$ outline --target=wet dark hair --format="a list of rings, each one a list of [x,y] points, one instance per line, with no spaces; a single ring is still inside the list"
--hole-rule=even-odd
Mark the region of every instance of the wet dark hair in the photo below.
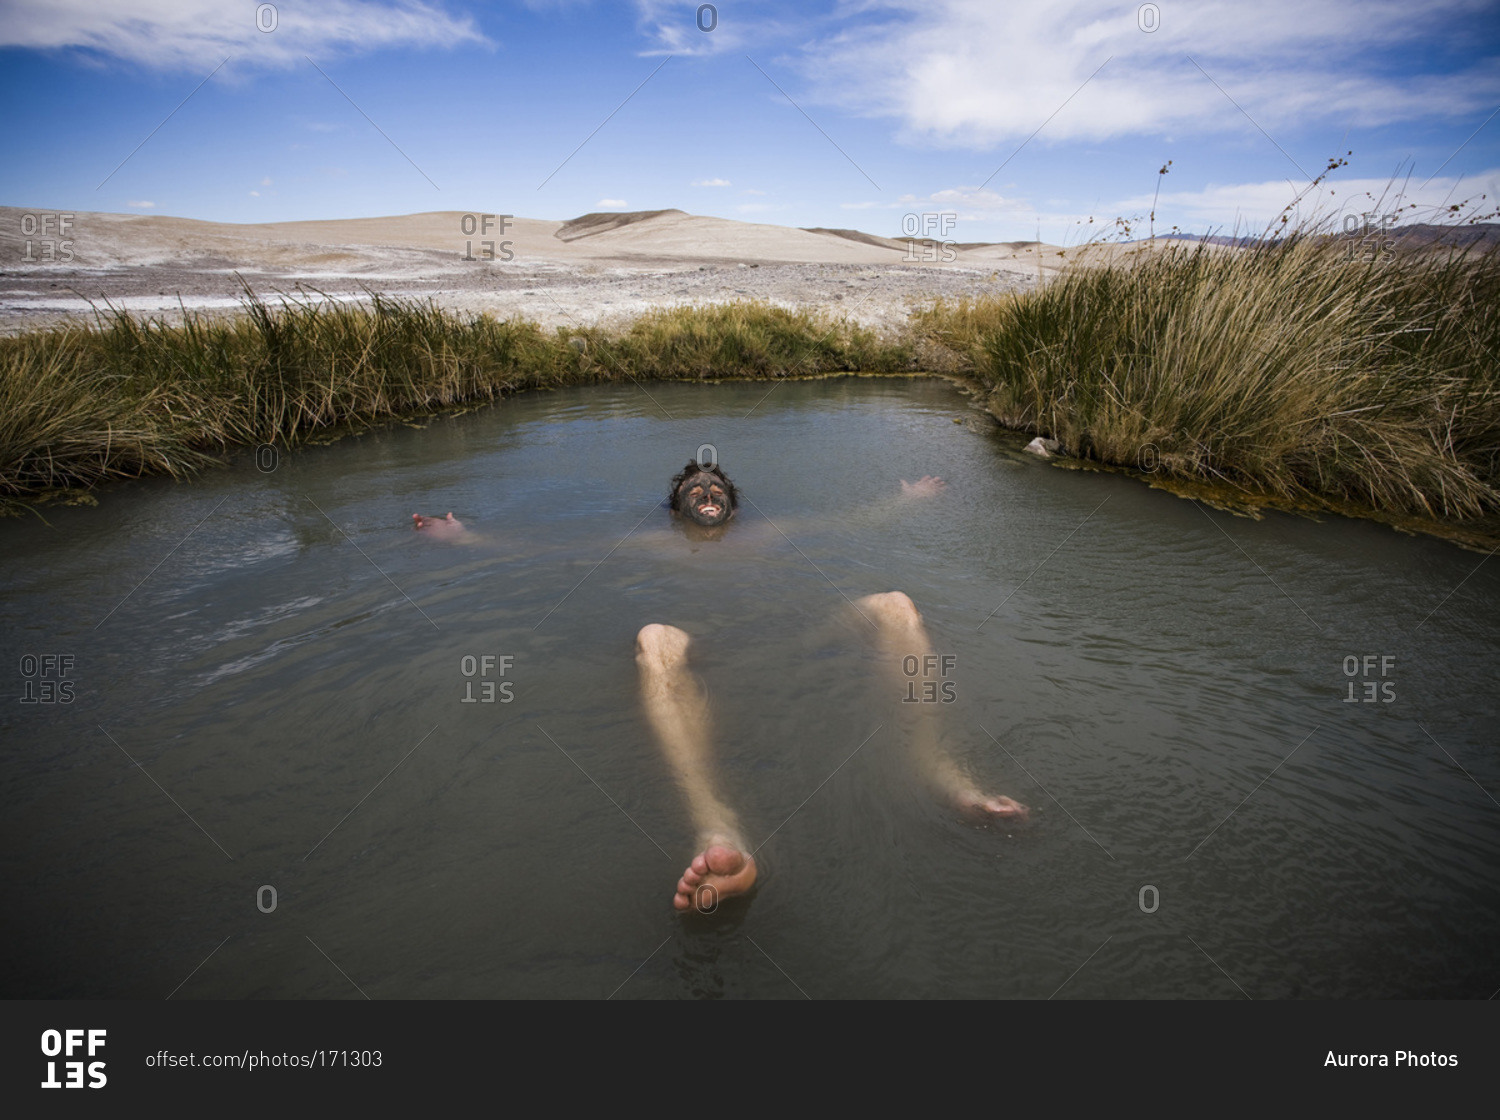
[[[684,481],[698,473],[706,473],[718,479],[726,489],[728,511],[733,512],[738,506],[738,489],[718,465],[705,466],[692,459],[677,475],[672,478],[670,491],[668,497],[668,507],[675,512],[680,512],[681,504],[679,491]]]

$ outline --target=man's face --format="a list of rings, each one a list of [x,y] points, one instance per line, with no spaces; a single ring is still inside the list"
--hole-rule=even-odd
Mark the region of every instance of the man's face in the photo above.
[[[727,488],[719,478],[706,472],[699,472],[684,480],[678,490],[680,512],[694,522],[705,527],[711,527],[723,524],[732,512]]]

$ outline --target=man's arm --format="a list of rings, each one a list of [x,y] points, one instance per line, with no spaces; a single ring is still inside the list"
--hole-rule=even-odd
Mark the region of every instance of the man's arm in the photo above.
[[[915,482],[901,480],[901,491],[854,512],[849,523],[861,526],[880,525],[888,522],[909,509],[916,503],[933,499],[942,494],[946,486],[945,480],[935,476],[924,476]]]
[[[902,480],[902,497],[930,497],[941,493],[946,484],[942,479],[935,476],[925,476],[915,483]]]
[[[866,527],[886,524],[913,507],[915,503],[932,499],[942,494],[946,487],[945,481],[935,476],[925,476],[915,482],[901,480],[901,491],[862,506],[835,520],[824,518],[814,519],[804,516],[786,518],[780,517],[767,517],[782,535],[799,537],[832,527]]]

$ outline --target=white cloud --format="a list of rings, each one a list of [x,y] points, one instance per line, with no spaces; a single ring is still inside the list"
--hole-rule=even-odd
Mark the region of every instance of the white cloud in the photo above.
[[[260,197],[260,192],[253,189],[248,192],[251,197]]]
[[[306,66],[305,54],[315,58],[395,47],[453,47],[469,43],[491,45],[471,16],[454,16],[422,0],[326,0],[314,5],[275,4],[275,30],[265,31],[256,28],[257,4],[225,4],[218,0],[132,0],[127,4],[100,4],[92,0],[12,0],[0,8],[0,46],[48,50],[81,50],[159,69],[204,72],[224,56],[233,56],[232,65]]]
[[[894,201],[865,201],[840,203],[841,208],[855,210],[899,210],[914,214],[956,214],[961,219],[985,221],[1003,217],[1010,218],[1018,215],[1031,216],[1034,212],[1029,205],[1012,198],[1004,197],[992,190],[976,187],[962,186],[939,190],[925,196],[904,194]]]
[[[1466,179],[1436,178],[1424,186],[1413,180],[1403,186],[1395,180],[1331,178],[1310,191],[1305,183],[1290,183],[1285,179],[1230,183],[1212,183],[1198,190],[1163,191],[1155,200],[1154,231],[1149,217],[1154,195],[1143,193],[1100,201],[1089,213],[1072,210],[1069,202],[1046,198],[1034,209],[1024,201],[1016,201],[1014,210],[987,214],[959,212],[961,217],[998,220],[1009,230],[1040,228],[1042,240],[1070,245],[1096,238],[1112,238],[1123,232],[1116,219],[1128,221],[1132,239],[1169,233],[1174,226],[1188,232],[1256,236],[1281,229],[1280,215],[1288,213],[1288,228],[1318,229],[1328,233],[1369,228],[1378,231],[1387,215],[1397,224],[1462,221],[1493,205],[1500,192],[1500,167]],[[1459,214],[1447,210],[1452,204],[1461,206]]]
[[[1014,201],[1003,197],[993,190],[975,187],[945,188],[925,196],[906,194],[900,195],[899,202],[901,206],[943,210],[967,209],[983,212],[987,214],[1013,212],[1018,207]]]
[[[732,185],[730,180],[719,178],[692,181],[691,185],[695,187],[726,187]]]
[[[1037,142],[1167,133],[1277,134],[1316,119],[1354,127],[1488,111],[1500,96],[1500,70],[1482,60],[1442,73],[1415,70],[1420,48],[1436,53],[1464,45],[1463,36],[1491,13],[1489,0],[1438,0],[1428,5],[1362,0],[1265,0],[1253,6],[1225,0],[1178,0],[1157,6],[1162,22],[1153,34],[1137,26],[1138,5],[1102,0],[1062,0],[1046,4],[996,4],[985,0],[878,0],[865,6],[874,17],[809,45],[802,66],[816,99],[864,116],[892,117],[901,123],[901,138],[945,145],[984,147],[1021,142],[1040,129]]]
[[[611,199],[605,198],[597,201],[595,205],[601,209],[623,209],[627,204],[625,200]]]
[[[132,200],[127,202],[127,206],[131,208],[142,209],[150,209],[155,207],[155,202],[146,200]]]

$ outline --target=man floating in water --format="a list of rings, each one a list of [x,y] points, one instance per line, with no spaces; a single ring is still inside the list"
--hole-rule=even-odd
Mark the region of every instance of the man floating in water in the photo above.
[[[673,904],[677,910],[712,911],[720,900],[747,892],[757,880],[757,866],[735,812],[722,798],[714,782],[709,712],[706,696],[686,666],[690,635],[675,626],[653,623],[641,628],[636,643],[643,701],[651,729],[688,800],[700,847],[677,883]],[[911,758],[919,774],[937,794],[962,811],[987,818],[1023,820],[1028,809],[1012,798],[983,793],[939,742],[936,708],[918,704],[911,725]],[[853,607],[876,628],[878,648],[893,681],[912,680],[902,674],[903,660],[914,656],[926,675],[915,678],[920,686],[938,688],[936,656],[916,606],[903,592],[893,591],[863,597]],[[674,518],[681,519],[695,536],[717,540],[734,516],[739,502],[738,490],[718,465],[704,466],[695,460],[673,478],[668,503]],[[917,483],[902,482],[906,496],[930,496],[940,492],[943,481],[928,476]]]

